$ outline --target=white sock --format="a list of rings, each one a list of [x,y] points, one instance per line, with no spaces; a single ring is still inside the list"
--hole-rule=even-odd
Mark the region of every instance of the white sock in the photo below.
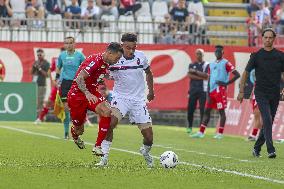
[[[151,149],[152,146],[150,146],[143,144],[143,148],[144,148],[146,153],[149,153]]]
[[[107,154],[108,156],[112,142],[105,140],[103,140],[101,144],[101,146],[103,154]]]

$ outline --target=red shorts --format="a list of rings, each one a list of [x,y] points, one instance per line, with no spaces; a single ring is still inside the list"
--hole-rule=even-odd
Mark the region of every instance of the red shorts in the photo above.
[[[87,110],[89,110],[95,112],[97,105],[106,100],[104,97],[102,97],[100,93],[96,91],[96,92],[92,93],[98,98],[98,101],[94,104],[90,104],[83,93],[77,93],[75,94],[70,91],[68,94],[68,96],[67,100],[70,111],[70,115],[74,126],[80,126],[84,124],[86,117]]]
[[[210,100],[210,104],[208,101],[206,101],[205,108],[215,109],[222,110],[226,108],[227,106],[227,96],[226,87],[221,86],[209,93]]]
[[[51,102],[55,102],[57,91],[57,87],[52,87],[51,90],[49,97],[49,99]]]
[[[252,94],[251,105],[252,105],[252,109],[253,111],[258,108],[257,102],[256,101],[255,96],[256,95]]]

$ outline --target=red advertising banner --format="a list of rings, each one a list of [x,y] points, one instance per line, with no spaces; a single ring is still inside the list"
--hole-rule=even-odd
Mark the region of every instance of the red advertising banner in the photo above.
[[[241,104],[236,100],[232,99],[228,99],[228,105],[226,110],[226,114],[227,118],[224,133],[226,134],[244,136],[248,136],[250,135],[253,128],[254,118],[250,101],[248,100],[244,100]],[[277,113],[274,120],[273,127],[273,139],[284,139],[284,102],[280,102],[278,108]],[[220,123],[217,123],[217,129],[219,124]]]
[[[140,45],[139,43],[137,49],[144,51],[150,62],[154,77],[154,86],[156,98],[153,102],[149,103],[149,108],[159,110],[185,110],[187,107],[187,97],[189,86],[189,80],[187,74],[189,64],[195,60],[195,50],[202,47],[205,51],[205,60],[209,62],[215,60],[214,51],[214,46],[208,46],[176,45]],[[22,42],[0,42],[0,61],[4,66],[5,74],[4,81],[17,82],[32,82],[32,75],[29,73],[36,56],[36,50],[41,47],[45,52],[45,58],[50,62],[53,57],[58,57],[63,43]],[[256,50],[256,49],[245,47],[225,47],[225,58],[229,60],[234,65],[239,72],[243,72],[251,52]],[[106,44],[79,43],[75,47],[87,56],[93,53],[103,52]],[[238,90],[238,80],[235,84],[231,84],[228,88],[228,96],[232,98],[236,97]],[[112,83],[107,83],[111,87]]]

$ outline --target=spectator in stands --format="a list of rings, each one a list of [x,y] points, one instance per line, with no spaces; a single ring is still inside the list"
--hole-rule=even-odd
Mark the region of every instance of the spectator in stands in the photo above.
[[[283,31],[284,27],[284,2],[282,2],[280,6],[280,9],[277,10],[275,18],[276,30],[277,33],[281,35],[282,34],[284,34],[284,29]]]
[[[94,0],[88,0],[88,2],[87,7],[82,8],[82,11],[81,15],[82,19],[86,21],[90,21],[88,25],[90,26],[94,26],[94,21],[98,19],[99,12],[99,8],[98,7],[94,5]]]
[[[167,13],[164,17],[165,21],[159,25],[159,35],[157,39],[157,42],[163,44],[174,44],[175,42],[175,40],[176,28],[171,19],[171,16],[168,14]]]
[[[80,28],[80,23],[79,21],[75,22],[70,21],[72,20],[76,20],[81,19],[81,9],[77,2],[77,0],[72,0],[71,5],[70,5],[65,8],[65,12],[64,17],[67,19],[69,19],[67,26],[71,27],[72,28]]]
[[[26,5],[25,0],[10,0],[11,7],[13,11],[13,17],[12,15],[13,20],[11,21],[11,25],[14,26],[20,27],[18,26],[22,25],[20,24],[25,22],[23,21],[26,17],[25,13],[25,9]]]
[[[12,17],[13,13],[9,0],[0,0],[0,27],[2,27],[7,23],[9,22],[6,20],[1,19],[3,18],[7,18]]]
[[[120,0],[119,10],[119,14],[122,15],[129,15],[133,14],[134,15],[136,11],[137,11],[143,6],[139,3],[135,1],[137,0]]]
[[[258,7],[257,2],[261,2],[260,1],[262,2],[264,0],[250,0],[249,5],[247,7],[247,11],[250,17],[251,15],[251,13],[256,11],[259,10],[259,5]]]
[[[247,23],[248,31],[248,42],[249,46],[256,46],[257,42],[257,37],[260,29],[259,24],[259,23],[256,16],[256,12],[252,12],[250,16],[247,20],[246,23]]]
[[[179,0],[178,2],[178,6],[173,8],[170,12],[171,16],[172,16],[172,20],[177,22],[177,30],[180,31],[188,31],[189,21],[189,13],[186,7],[186,5],[185,0]]]
[[[97,0],[97,5],[99,6],[100,10],[99,18],[101,18],[101,16],[105,14],[109,14],[114,15],[114,16],[117,20],[119,15],[118,12],[116,0]]]
[[[29,26],[33,25],[35,27],[43,27],[44,25],[44,18],[45,10],[43,6],[42,0],[27,0],[26,5],[26,12],[27,18],[32,19],[28,23]]]
[[[48,13],[53,14],[60,14],[61,12],[61,4],[59,3],[62,3],[62,0],[46,0],[46,2],[45,7]]]
[[[41,109],[43,104],[44,98],[46,91],[46,79],[48,76],[48,75],[50,68],[50,64],[46,59],[45,61],[44,54],[45,56],[43,49],[39,49],[35,52],[37,52],[37,56],[38,58],[34,63],[31,70],[31,74],[33,75],[33,81],[37,83],[38,89],[38,94],[37,109],[39,110]]]

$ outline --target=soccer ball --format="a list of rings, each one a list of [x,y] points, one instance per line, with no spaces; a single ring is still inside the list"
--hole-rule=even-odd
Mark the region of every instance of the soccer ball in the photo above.
[[[178,156],[172,151],[165,151],[160,157],[160,164],[165,168],[175,168],[177,166],[178,162]]]

